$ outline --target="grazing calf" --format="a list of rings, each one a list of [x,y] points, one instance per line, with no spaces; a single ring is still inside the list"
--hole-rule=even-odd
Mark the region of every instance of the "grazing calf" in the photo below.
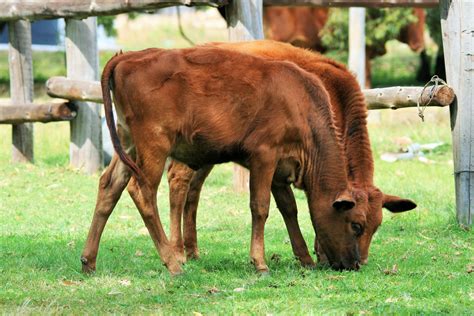
[[[366,122],[367,110],[364,98],[357,82],[353,75],[342,65],[317,53],[294,47],[288,44],[271,41],[254,41],[239,43],[215,43],[211,45],[221,48],[250,54],[274,61],[289,60],[305,70],[319,77],[329,94],[330,101],[327,105],[332,112],[335,125],[342,137],[346,164],[345,168],[353,188],[357,189],[357,198],[359,207],[364,213],[367,219],[365,227],[354,226],[356,230],[362,229],[361,235],[358,239],[361,263],[367,263],[371,239],[382,221],[382,206],[393,212],[402,212],[415,208],[416,204],[409,200],[382,193],[373,183],[374,166]],[[170,166],[168,174],[170,186],[171,218],[171,241],[175,252],[181,261],[185,261],[184,250],[188,258],[197,258],[199,254],[197,244],[196,215],[200,192],[204,181],[213,166],[206,166],[196,172],[175,160]],[[298,226],[296,205],[289,183],[281,186],[273,186],[272,191],[278,207],[286,223],[294,253],[303,265],[310,265],[312,260],[308,253],[307,247]],[[328,261],[325,253],[315,241],[315,248],[319,261],[324,263]],[[181,214],[184,214],[184,243],[181,235]]]
[[[162,227],[157,210],[156,195],[167,156],[185,164],[195,170],[218,163],[234,161],[250,169],[250,206],[252,217],[252,231],[250,253],[252,261],[259,272],[269,271],[264,258],[264,227],[268,212],[271,189],[292,183],[306,192],[312,221],[318,232],[318,240],[330,263],[335,269],[358,269],[360,258],[357,240],[366,224],[365,213],[359,209],[346,173],[344,156],[332,120],[328,96],[319,79],[288,62],[273,61],[214,47],[201,47],[192,49],[172,50],[153,49],[123,54],[110,59],[104,70],[101,81],[107,122],[116,153],[110,166],[101,178],[96,208],[81,261],[85,272],[95,269],[99,240],[107,219],[128,181],[128,190],[143,218],[162,260],[172,274],[181,273],[181,268]],[[118,134],[115,126],[109,87],[113,92],[118,119]]]

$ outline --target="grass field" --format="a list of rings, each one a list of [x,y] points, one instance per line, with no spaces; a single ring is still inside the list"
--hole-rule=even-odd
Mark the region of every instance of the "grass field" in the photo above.
[[[251,314],[285,313],[320,314],[332,313],[341,314],[418,313],[427,314],[438,313],[471,314],[474,307],[474,250],[474,234],[460,229],[455,221],[450,135],[446,120],[415,124],[404,111],[396,111],[398,115],[409,117],[391,128],[386,128],[390,115],[384,115],[382,125],[371,125],[370,132],[376,159],[376,183],[383,191],[411,198],[418,203],[417,211],[396,215],[386,212],[384,222],[373,242],[369,264],[357,272],[337,272],[325,269],[307,270],[300,268],[293,257],[282,219],[272,203],[266,231],[266,253],[271,273],[268,277],[258,277],[249,263],[250,216],[247,194],[234,194],[231,189],[231,165],[223,165],[215,170],[206,184],[198,217],[198,229],[202,258],[185,265],[185,275],[175,278],[170,277],[160,261],[138,213],[127,193],[122,197],[104,232],[96,275],[86,276],[81,273],[79,259],[94,207],[98,176],[86,176],[67,167],[68,128],[66,124],[36,125],[36,165],[15,165],[10,163],[10,127],[0,126],[0,313],[127,313],[188,314],[195,312],[206,314],[224,313]],[[393,150],[392,138],[405,135],[417,142],[443,141],[448,144],[427,157],[435,162],[426,165],[418,161],[407,161],[390,164],[377,158],[382,152]],[[312,244],[313,236],[304,195],[297,192],[301,225],[308,244]],[[167,184],[164,178],[159,193],[160,214],[167,228],[168,222]]]
[[[222,165],[214,170],[204,188],[198,215],[198,232],[202,259],[185,264],[185,274],[172,279],[163,266],[139,215],[127,193],[123,195],[104,232],[97,264],[98,272],[89,277],[81,273],[80,257],[93,212],[99,175],[86,176],[68,167],[68,123],[35,124],[35,165],[11,165],[11,127],[0,125],[0,314],[101,314],[105,313],[134,314],[340,314],[472,314],[474,309],[474,233],[459,228],[455,219],[454,191],[451,142],[447,110],[427,109],[427,123],[421,123],[413,110],[385,111],[381,123],[369,126],[376,167],[376,184],[385,192],[413,199],[419,205],[415,211],[396,215],[385,212],[383,224],[373,240],[369,264],[357,272],[340,272],[324,269],[307,270],[299,267],[293,256],[283,221],[273,202],[266,228],[266,256],[271,272],[269,276],[259,277],[249,262],[250,218],[247,194],[236,194],[231,190],[232,165]],[[395,45],[388,55],[374,61],[374,85],[415,84],[414,76],[417,60],[405,47]],[[416,160],[388,163],[379,159],[381,153],[396,150],[393,139],[408,135],[414,142],[427,143],[441,141],[447,144],[426,156],[433,162],[426,164]],[[44,93],[40,86],[48,76],[64,74],[64,57],[60,54],[37,53],[35,72],[39,95]],[[307,244],[312,245],[314,238],[304,194],[298,190],[296,196],[300,211],[300,221]],[[140,31],[127,37],[138,41],[134,45],[168,45],[169,29],[163,28],[163,37],[145,37],[139,40]],[[163,179],[158,196],[161,218],[168,229],[167,180]],[[0,96],[7,96],[6,55],[0,53]],[[188,28],[195,31],[189,35],[200,40],[201,30]],[[101,57],[101,64],[111,55],[106,52]]]

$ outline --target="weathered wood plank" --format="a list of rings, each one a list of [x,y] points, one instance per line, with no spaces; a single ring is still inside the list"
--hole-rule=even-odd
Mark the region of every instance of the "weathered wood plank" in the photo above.
[[[431,87],[426,88],[423,92],[423,87],[393,87],[387,88],[367,89],[363,90],[369,110],[382,109],[395,109],[411,107],[416,107],[418,99],[421,93],[423,94],[420,100],[420,105],[435,106],[447,106],[451,104],[455,97],[453,89],[447,86],[438,86],[432,91]],[[430,103],[431,94],[433,96]]]
[[[439,0],[352,0],[354,1],[348,0],[264,0],[264,6],[319,6],[342,7],[434,7],[438,6]]]
[[[264,39],[262,14],[263,10],[262,4],[262,0],[234,0],[227,8],[227,16],[226,18],[228,22],[229,38],[230,41],[244,41],[260,39]]]
[[[474,127],[473,121],[474,114],[474,1],[459,1],[441,0],[440,4],[442,32],[447,79],[448,83],[452,86],[456,94],[456,99],[451,108],[451,123],[453,142],[453,153],[456,195],[457,220],[461,225],[468,226],[473,225],[474,213]]]
[[[229,41],[244,41],[262,39],[264,38],[263,29],[263,4],[262,0],[232,0],[227,8],[227,16],[229,35]],[[249,174],[248,170],[234,163],[233,186],[235,191],[242,192],[248,192],[249,184]]]
[[[90,16],[111,15],[133,11],[143,11],[152,10],[175,5],[203,5],[218,6],[227,4],[230,0],[118,0],[114,1],[106,0],[65,0],[61,1],[55,0],[31,0],[27,1],[17,0],[5,0],[0,3],[0,20],[16,20],[22,18],[32,20],[54,18],[67,18],[69,17],[82,18]],[[438,4],[438,0],[356,0],[352,1],[348,0],[264,0],[264,6],[322,6],[345,7],[357,6],[364,7],[436,7]]]
[[[387,88],[367,89],[363,90],[369,110],[378,109],[394,109],[410,107],[416,107],[418,96],[423,92],[423,87],[391,87]],[[50,96],[64,99],[102,103],[102,95],[99,81],[94,82],[68,79],[64,77],[51,77],[46,84],[47,92]],[[447,86],[438,86],[433,92],[433,99],[427,106],[449,106],[453,101],[455,96],[453,89]],[[428,87],[423,93],[421,104],[424,104],[430,100],[431,87]]]
[[[77,104],[77,118],[71,122],[70,162],[72,166],[81,169],[88,174],[96,173],[102,166],[102,145],[101,128],[100,105],[95,103],[87,102],[81,102]],[[97,36],[96,32],[97,26],[96,18],[92,17],[84,20],[66,19],[66,50],[67,76],[72,79],[91,80],[89,81],[98,80],[98,59]]]
[[[33,76],[32,61],[31,38],[31,27],[30,22],[22,20],[9,22],[9,60],[10,82],[10,92],[12,103],[31,103],[33,100]],[[33,123],[12,125],[12,141],[13,145],[12,156],[12,162],[33,162],[34,158],[33,129]]]
[[[46,90],[48,95],[52,97],[62,98],[74,101],[85,101],[99,103],[103,103],[101,86],[99,81],[95,81],[79,80],[62,77],[52,77],[47,80],[46,85]]]
[[[0,105],[0,124],[18,124],[28,122],[39,122],[44,123],[58,121],[69,121],[75,118],[77,113],[74,105],[67,102],[63,102],[57,103],[31,104]]]
[[[365,88],[365,61],[366,63],[365,54],[365,18],[366,8],[349,8],[349,51],[348,66],[351,71],[354,72],[361,88]]]
[[[0,3],[0,20],[16,20],[22,18],[32,20],[54,18],[84,18],[89,16],[110,15],[134,11],[143,11],[152,10],[177,5],[208,5],[217,6],[227,4],[227,0],[113,0],[49,0],[30,0],[26,1],[20,0],[5,0]]]

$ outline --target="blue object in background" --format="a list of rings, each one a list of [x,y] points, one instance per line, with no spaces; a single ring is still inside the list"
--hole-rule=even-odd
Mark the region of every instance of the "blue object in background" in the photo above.
[[[32,44],[41,45],[49,45],[54,46],[58,45],[59,41],[58,26],[58,20],[41,20],[32,23]],[[8,24],[3,30],[0,35],[0,44],[8,44]]]

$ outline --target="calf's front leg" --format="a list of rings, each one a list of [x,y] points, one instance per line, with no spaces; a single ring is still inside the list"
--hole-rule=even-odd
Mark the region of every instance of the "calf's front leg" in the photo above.
[[[278,208],[285,222],[294,254],[298,259],[303,267],[314,267],[315,263],[309,253],[308,248],[300,230],[297,217],[297,205],[292,191],[289,185],[278,184],[274,183],[272,186],[272,192]]]
[[[267,152],[256,156],[255,154],[250,163],[250,179],[249,183],[250,189],[250,207],[252,215],[252,230],[250,256],[252,261],[258,273],[267,273],[269,270],[265,262],[264,245],[264,226],[269,213],[269,209],[271,189],[272,180],[276,167],[276,158],[274,154],[275,153]]]

